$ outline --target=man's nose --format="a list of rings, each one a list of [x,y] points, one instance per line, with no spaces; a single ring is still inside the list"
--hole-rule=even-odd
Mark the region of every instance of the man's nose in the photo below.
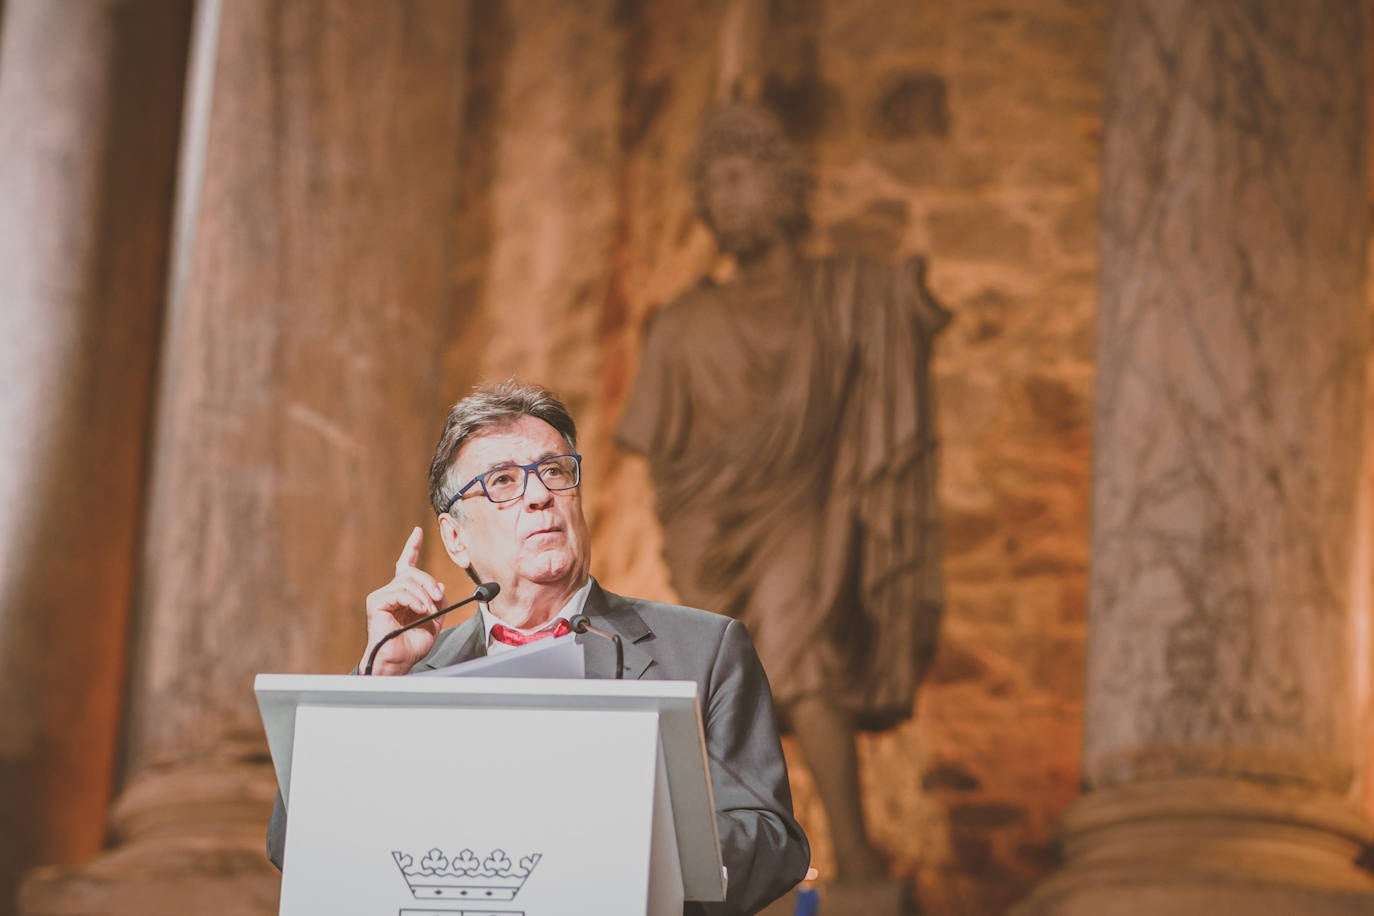
[[[530,469],[526,474],[526,482],[524,494],[524,502],[528,508],[533,509],[541,508],[549,503],[553,497],[552,491],[548,489],[536,471]]]

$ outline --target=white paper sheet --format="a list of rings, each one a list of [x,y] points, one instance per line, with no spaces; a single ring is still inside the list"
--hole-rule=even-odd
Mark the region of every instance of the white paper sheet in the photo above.
[[[472,676],[510,678],[582,679],[585,675],[584,648],[570,635],[565,637],[544,639],[492,656],[486,656],[443,668],[414,675],[456,677]]]

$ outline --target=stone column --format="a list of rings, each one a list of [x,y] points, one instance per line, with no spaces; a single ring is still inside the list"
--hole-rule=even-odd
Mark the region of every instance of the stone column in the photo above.
[[[71,862],[94,854],[104,841],[124,687],[126,647],[164,282],[190,9],[189,1],[12,0],[4,5],[0,73],[0,721],[0,908],[6,912],[22,869],[39,862]]]
[[[561,396],[576,418],[585,471],[606,482],[611,474],[610,428],[598,382],[603,358],[602,337],[616,294],[619,183],[623,176],[621,105],[625,96],[626,8],[608,0],[555,4],[537,0],[510,0],[488,6],[472,27],[499,39],[501,80],[486,103],[505,114],[489,126],[490,173],[481,211],[487,230],[480,289],[473,289],[481,310],[477,324],[450,341],[454,348],[469,349],[475,333],[481,354],[476,362],[448,356],[455,395],[476,381],[493,382],[512,376],[549,385]],[[603,519],[617,511],[624,495],[610,485],[588,489],[586,508],[594,533],[593,572],[599,574],[611,551],[600,550]],[[424,558],[436,568],[450,565],[442,550],[429,550]],[[478,373],[467,385],[457,384],[452,368]],[[505,23],[504,33],[493,34],[492,19]]]
[[[444,340],[457,316],[450,313],[454,186],[459,169],[468,4],[279,0],[209,1],[198,6],[174,256],[142,564],[123,790],[114,808],[114,849],[80,868],[43,870],[27,883],[20,907],[27,914],[275,914],[279,877],[264,856],[264,832],[275,785],[252,689],[256,672],[346,672],[363,648],[362,599],[386,578],[411,526],[426,519],[426,464],[441,418],[438,384]]]
[[[1365,5],[1357,0],[1323,0],[1296,11],[1284,0],[1224,3],[1117,0],[1109,21],[1093,505],[1094,519],[1084,768],[1088,793],[1068,810],[1061,824],[1067,863],[1025,903],[1023,912],[1060,914],[1365,913],[1374,911],[1374,877],[1354,864],[1374,830],[1355,805],[1367,742],[1369,613],[1358,584],[1371,574],[1361,546],[1367,322],[1364,281],[1367,233]]]

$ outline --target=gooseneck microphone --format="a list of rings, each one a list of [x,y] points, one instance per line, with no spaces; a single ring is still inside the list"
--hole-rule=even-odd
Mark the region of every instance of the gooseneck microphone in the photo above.
[[[602,638],[610,640],[614,645],[616,662],[615,679],[623,679],[624,663],[624,652],[621,637],[617,634],[610,633],[592,625],[586,614],[577,614],[569,619],[570,628],[575,633],[580,634],[589,632]]]
[[[390,632],[377,642],[369,654],[363,674],[371,675],[375,659],[379,650],[385,643],[407,631],[432,621],[460,607],[476,601],[488,603],[500,593],[500,585],[495,582],[487,582],[479,585],[471,596]]]

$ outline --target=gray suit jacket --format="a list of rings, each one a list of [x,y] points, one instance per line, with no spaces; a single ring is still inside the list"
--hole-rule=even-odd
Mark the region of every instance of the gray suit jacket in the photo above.
[[[730,878],[727,899],[723,904],[686,904],[684,913],[717,916],[754,913],[802,880],[810,860],[809,843],[792,813],[791,796],[767,679],[744,626],[735,620],[705,611],[614,595],[593,582],[584,611],[595,626],[620,635],[624,646],[625,678],[695,681],[702,714],[723,857]],[[486,655],[479,614],[467,621],[441,633],[430,652],[414,670],[431,670]],[[614,677],[614,650],[610,642],[590,633],[576,637],[584,645],[587,678]],[[268,835],[268,855],[280,868],[286,816],[279,795]]]

